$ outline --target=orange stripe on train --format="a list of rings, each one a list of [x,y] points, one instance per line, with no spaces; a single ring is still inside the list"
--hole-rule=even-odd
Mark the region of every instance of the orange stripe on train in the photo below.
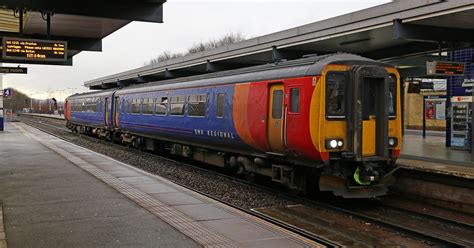
[[[247,144],[251,146],[256,149],[260,149],[260,148],[255,141],[252,136],[250,130],[248,119],[248,108],[249,110],[248,102],[250,86],[250,83],[246,84],[241,84],[235,85],[234,91],[233,108],[233,116],[234,126],[236,130],[239,137]]]

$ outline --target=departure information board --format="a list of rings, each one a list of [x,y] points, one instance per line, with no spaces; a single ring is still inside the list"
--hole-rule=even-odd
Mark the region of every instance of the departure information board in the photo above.
[[[58,62],[67,61],[67,42],[65,41],[40,40],[36,39],[31,39],[13,38],[3,37],[3,48],[2,57],[3,59],[14,60],[33,61]]]
[[[431,62],[427,62],[427,74],[430,75],[453,76],[461,76],[465,74],[465,63],[459,62],[438,61],[435,61]]]

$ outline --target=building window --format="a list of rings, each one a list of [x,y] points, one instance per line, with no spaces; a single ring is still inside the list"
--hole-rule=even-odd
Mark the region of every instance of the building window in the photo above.
[[[174,116],[184,115],[185,97],[186,96],[174,96],[170,97],[170,115],[176,115]]]
[[[346,78],[343,73],[328,73],[326,76],[326,95],[327,117],[345,117],[345,90]]]
[[[272,107],[272,118],[275,119],[280,119],[282,118],[283,104],[283,91],[281,90],[275,90],[274,92],[273,90]]]
[[[154,105],[153,98],[144,98],[142,104],[142,112],[143,114],[147,114],[149,115],[153,114],[153,107]]]
[[[205,95],[190,95],[188,98],[188,114],[189,116],[198,117],[204,117],[206,113],[206,108],[207,96]]]
[[[299,88],[291,88],[290,91],[290,112],[293,113],[299,113],[300,111],[300,92]]]
[[[224,110],[225,98],[225,94],[223,93],[218,93],[217,98],[217,117],[219,118],[223,118],[224,116]]]
[[[160,115],[166,115],[168,107],[168,97],[159,97],[155,99],[155,114]]]

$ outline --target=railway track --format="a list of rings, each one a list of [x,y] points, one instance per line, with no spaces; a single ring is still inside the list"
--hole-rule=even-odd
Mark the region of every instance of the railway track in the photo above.
[[[182,165],[189,166],[193,168],[215,176],[224,177],[228,180],[253,187],[293,202],[297,204],[273,208],[258,208],[250,209],[236,205],[206,192],[198,190],[184,183],[176,182],[182,186],[207,196],[218,201],[236,208],[249,214],[261,218],[330,247],[347,246],[385,246],[397,244],[395,242],[386,242],[382,239],[374,240],[372,234],[381,228],[402,236],[406,236],[410,239],[417,239],[428,245],[459,247],[474,246],[474,240],[469,237],[474,237],[474,229],[472,224],[441,217],[435,215],[425,214],[410,210],[384,204],[380,202],[366,201],[347,207],[347,203],[333,202],[329,203],[317,201],[290,195],[279,190],[253,183],[200,166],[195,165],[167,157],[146,153],[148,157],[152,156]],[[29,120],[23,119],[24,122],[62,139],[69,140],[43,128],[38,127],[38,125],[70,133],[68,129],[64,127],[64,121],[52,120]],[[359,232],[352,230],[341,222],[334,224],[334,213],[341,214],[350,219],[347,223],[355,222],[361,225]],[[114,147],[124,149],[121,145],[104,142]],[[98,142],[95,137],[83,136],[91,141]],[[363,234],[367,230],[371,231],[371,235]],[[307,222],[310,217],[316,224]],[[396,215],[396,218],[389,218],[388,215]],[[382,236],[386,235],[384,231],[380,231]],[[140,153],[144,152],[133,150],[133,152]],[[329,214],[323,214],[326,210]]]

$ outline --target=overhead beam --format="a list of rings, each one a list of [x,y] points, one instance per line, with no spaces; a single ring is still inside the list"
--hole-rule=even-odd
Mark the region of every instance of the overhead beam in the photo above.
[[[23,60],[14,60],[4,59],[0,58],[0,63],[4,63],[21,64],[31,64],[50,65],[55,65],[68,66],[72,66],[73,64],[73,58],[71,57],[69,57],[66,61],[62,62],[43,61],[37,61],[31,60],[33,61]],[[0,52],[1,54],[1,49]]]
[[[291,60],[301,58],[305,55],[314,54],[315,54],[315,52],[311,52],[295,50],[284,49],[280,49],[275,46],[273,46],[272,49],[272,58],[273,62],[275,62],[285,60]]]
[[[427,74],[426,67],[411,67],[413,68],[398,69],[399,72],[401,77],[423,77],[427,76]]]
[[[218,62],[212,62],[208,60],[207,60],[205,73],[206,72],[209,73],[223,71],[234,69],[236,69],[250,66],[251,65],[245,64],[237,64]]]
[[[416,41],[455,42],[474,42],[474,29],[466,29],[447,27],[441,27],[435,26],[423,25],[404,23],[399,19],[394,19],[394,39],[403,39]]]
[[[438,51],[438,44],[431,42],[412,42],[397,46],[384,48],[361,54],[362,56],[376,60],[382,59],[397,58],[403,57],[405,56],[418,54],[425,53],[430,53]],[[443,49],[449,47],[444,44]]]
[[[49,11],[55,13],[62,14],[86,16],[136,21],[152,22],[159,23],[163,22],[163,4],[167,0],[157,1],[119,0],[103,0],[99,1],[95,0],[44,0],[40,1],[36,0],[2,0],[1,5],[11,9],[20,8],[35,11]]]
[[[73,37],[61,36],[51,36],[51,40],[63,40],[68,42],[68,49],[71,50],[87,51],[102,52],[102,39],[90,38]],[[33,39],[48,39],[47,35],[35,34],[25,34],[6,32],[0,32],[0,37],[13,37]]]

